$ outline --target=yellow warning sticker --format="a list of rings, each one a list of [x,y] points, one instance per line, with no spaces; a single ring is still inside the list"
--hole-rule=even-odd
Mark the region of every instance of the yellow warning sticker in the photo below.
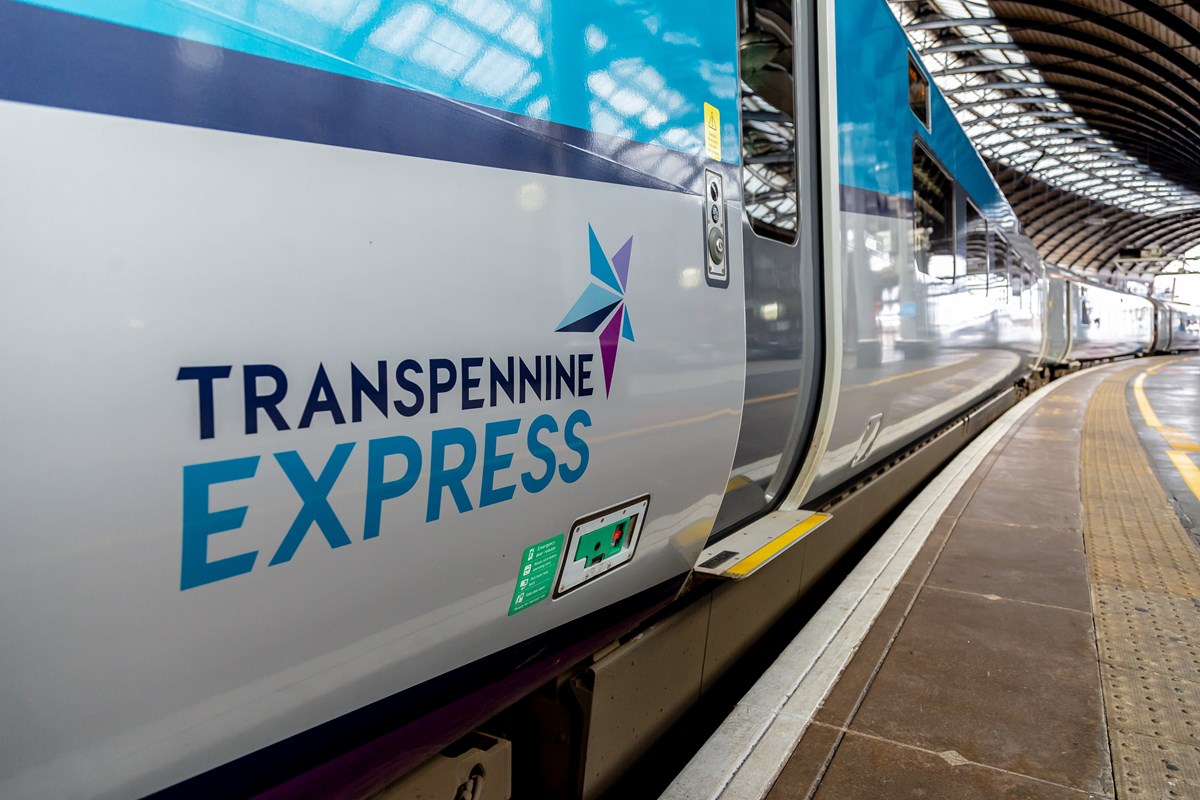
[[[715,160],[721,160],[721,144],[720,113],[717,108],[706,102],[704,106],[704,123],[705,147],[707,156]]]

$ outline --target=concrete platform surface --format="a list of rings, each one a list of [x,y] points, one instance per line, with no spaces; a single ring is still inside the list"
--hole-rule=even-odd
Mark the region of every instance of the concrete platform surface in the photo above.
[[[1155,798],[1200,798],[1200,557],[1194,528],[1200,509],[1200,358],[1155,358],[1098,367],[1052,385],[1013,423],[964,476],[846,666],[808,720],[789,720],[795,735],[776,774],[706,788],[694,780],[677,782],[675,797],[768,797],[772,800],[860,800],[864,798]],[[738,764],[771,764],[750,751]],[[752,784],[764,787],[762,792],[730,789]],[[812,694],[802,678],[794,692]]]
[[[968,798],[1200,797],[1200,556],[1178,513],[1199,499],[1180,490],[1189,477],[1166,452],[1175,448],[1190,459],[1200,435],[1200,363],[1193,359],[1126,363],[1092,371],[1048,394],[1001,442],[962,488],[813,721],[769,794],[769,798]],[[1140,439],[1134,425],[1167,436]]]

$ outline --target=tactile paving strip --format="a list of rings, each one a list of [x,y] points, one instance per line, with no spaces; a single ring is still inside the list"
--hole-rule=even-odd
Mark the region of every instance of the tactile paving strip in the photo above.
[[[1127,733],[1123,736],[1121,756],[1114,763],[1118,787],[1118,798],[1147,798],[1154,800],[1173,798],[1192,800],[1200,796],[1200,748],[1168,740]]]
[[[1181,679],[1195,681],[1200,680],[1200,642],[1195,635],[1187,635],[1189,624],[1188,615],[1194,617],[1200,613],[1186,598],[1168,597],[1160,593],[1098,584],[1093,586],[1093,599],[1101,658],[1111,663],[1136,669],[1141,668],[1152,669]],[[1106,636],[1111,630],[1116,636]]]
[[[1134,724],[1139,713],[1149,714],[1154,727],[1152,738],[1166,739],[1165,731],[1181,731],[1189,744],[1200,748],[1200,703],[1200,687],[1193,682],[1172,679],[1147,669],[1114,667],[1105,670],[1108,705],[1106,709],[1110,724],[1123,728]]]
[[[1093,607],[1118,798],[1200,798],[1200,555],[1185,532],[1148,464],[1128,417],[1124,388],[1142,366],[1116,371],[1097,387],[1086,412],[1081,449],[1081,489],[1084,511],[1084,534],[1092,583]]]

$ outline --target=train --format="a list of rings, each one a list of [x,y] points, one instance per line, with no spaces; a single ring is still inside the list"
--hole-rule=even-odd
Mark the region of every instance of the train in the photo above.
[[[527,796],[599,797],[630,762],[885,513],[969,436],[1039,382],[1093,361],[1200,349],[1200,309],[1101,284],[1044,264],[884,0],[730,0],[699,7],[683,0],[322,0],[0,0],[0,263],[4,276],[6,458],[0,632],[0,797],[372,797],[490,720],[502,719],[518,761],[534,759],[542,786]],[[772,553],[747,567],[737,537],[750,537]]]

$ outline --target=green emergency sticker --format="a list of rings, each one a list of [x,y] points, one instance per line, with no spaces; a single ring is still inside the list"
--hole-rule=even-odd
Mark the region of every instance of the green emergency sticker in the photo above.
[[[531,606],[549,597],[551,593],[565,536],[560,535],[528,547],[524,552],[509,612],[510,616]]]

